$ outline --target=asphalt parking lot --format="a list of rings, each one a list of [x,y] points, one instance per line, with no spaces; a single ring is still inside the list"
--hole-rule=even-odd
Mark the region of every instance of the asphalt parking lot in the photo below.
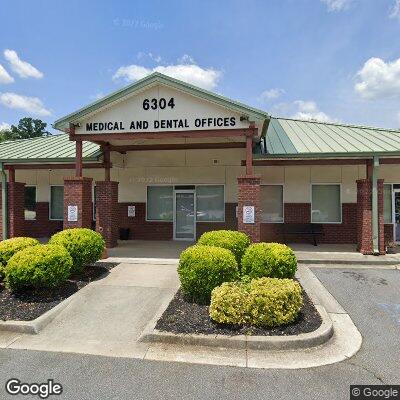
[[[16,350],[0,350],[0,398],[28,398],[24,396],[9,396],[5,393],[4,383],[13,376],[24,382],[43,382],[51,378],[63,385],[62,399],[247,399],[349,399],[349,384],[363,384],[400,383],[400,270],[394,270],[313,268],[314,273],[349,313],[363,336],[363,347],[353,358],[340,363],[316,368],[296,370],[269,370],[159,362],[125,358],[118,358],[38,351]]]

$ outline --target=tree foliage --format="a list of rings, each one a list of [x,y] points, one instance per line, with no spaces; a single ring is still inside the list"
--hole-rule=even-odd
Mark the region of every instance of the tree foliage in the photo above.
[[[8,140],[25,139],[29,138],[40,137],[50,135],[46,128],[48,124],[39,119],[35,119],[28,117],[26,117],[19,120],[18,126],[12,125],[10,129],[0,131],[0,142]]]

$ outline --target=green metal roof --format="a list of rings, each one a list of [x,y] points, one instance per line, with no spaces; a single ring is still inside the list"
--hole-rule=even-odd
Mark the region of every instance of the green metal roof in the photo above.
[[[82,108],[77,111],[55,121],[53,127],[60,130],[64,130],[69,127],[69,123],[77,123],[87,115],[100,109],[108,105],[113,102],[140,91],[149,86],[159,83],[176,89],[219,105],[229,109],[248,116],[250,120],[264,120],[269,117],[267,113],[239,102],[200,88],[182,81],[178,80],[157,72],[154,72],[148,76],[106,96],[99,100],[92,103],[87,106]]]
[[[0,161],[7,163],[40,162],[74,162],[75,158],[75,142],[69,140],[69,134],[60,134],[28,139],[22,139],[0,143]],[[97,161],[98,157],[101,153],[98,145],[91,142],[83,142],[83,161]]]
[[[309,121],[271,117],[269,123],[265,137],[255,157],[262,158],[279,157],[283,158],[292,157],[317,157],[344,156],[358,156],[374,154],[391,155],[400,155],[400,130],[378,128],[313,121]]]

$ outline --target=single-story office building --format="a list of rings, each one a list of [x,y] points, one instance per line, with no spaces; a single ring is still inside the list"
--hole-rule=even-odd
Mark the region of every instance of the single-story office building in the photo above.
[[[103,234],[108,247],[116,246],[120,228],[126,228],[130,239],[167,240],[194,240],[205,231],[217,229],[238,229],[248,233],[254,241],[281,241],[285,226],[292,224],[315,224],[322,228],[318,242],[356,244],[359,251],[365,254],[383,254],[387,244],[400,240],[400,130],[395,130],[271,117],[267,113],[158,73],[155,73],[56,121],[53,126],[64,133],[45,137],[0,143],[0,168],[2,183],[2,238],[20,236],[47,237],[63,228],[76,227],[92,227]],[[307,236],[298,234],[290,236],[290,241],[308,241]]]

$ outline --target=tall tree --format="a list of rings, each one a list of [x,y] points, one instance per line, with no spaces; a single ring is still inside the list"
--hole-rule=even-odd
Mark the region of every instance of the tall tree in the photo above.
[[[18,126],[12,125],[10,130],[11,136],[9,139],[13,140],[16,139],[22,139],[38,137],[44,136],[48,136],[49,132],[46,129],[47,125],[48,124],[39,119],[33,119],[29,117],[26,117],[19,120]]]

